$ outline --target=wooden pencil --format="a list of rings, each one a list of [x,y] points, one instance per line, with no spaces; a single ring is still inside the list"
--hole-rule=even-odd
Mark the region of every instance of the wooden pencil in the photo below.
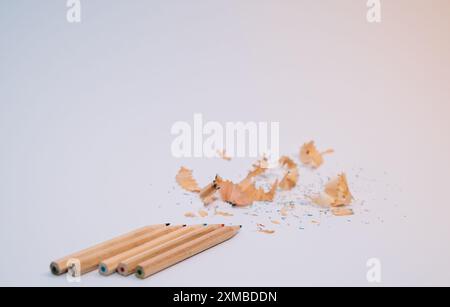
[[[77,270],[71,272],[73,275],[77,274],[82,275],[90,272],[95,270],[98,266],[102,260],[112,257],[125,251],[129,249],[134,248],[140,245],[180,228],[181,226],[164,226],[163,228],[155,229],[149,232],[120,241],[117,243],[102,249],[95,251],[91,253],[84,254],[74,260],[79,264],[73,267]]]
[[[54,261],[50,264],[50,268],[51,272],[55,275],[61,275],[67,272],[69,268],[69,262],[73,259],[78,259],[89,254],[93,254],[130,239],[136,237],[140,236],[146,233],[152,232],[156,230],[170,225],[170,223],[154,225],[142,227],[138,229],[123,235],[114,238],[86,249],[80,251],[69,255],[58,260]]]
[[[135,272],[138,265],[156,256],[166,252],[170,250],[202,236],[217,229],[224,227],[224,224],[217,224],[213,225],[204,225],[204,227],[199,228],[185,234],[179,237],[161,244],[151,244],[154,242],[150,242],[145,246],[141,246],[136,249],[140,249],[140,253],[137,253],[131,257],[126,258],[121,261],[118,267],[118,273],[124,276],[127,276]]]
[[[139,246],[183,227],[181,224],[176,226],[168,226],[140,236],[123,242],[110,248],[79,259],[80,261],[80,273],[83,274],[90,272],[97,269],[100,263],[104,260]]]
[[[158,272],[184,260],[190,257],[208,249],[229,239],[236,235],[241,227],[242,226],[232,226],[230,227],[223,227],[215,230],[205,235],[195,239],[159,255],[141,263],[136,270],[136,276],[139,278],[144,279]]]
[[[176,238],[194,230],[199,227],[201,227],[204,225],[196,225],[192,226],[182,225],[181,228],[167,234],[163,235],[141,245],[109,258],[102,261],[99,266],[99,273],[105,276],[113,274],[116,270],[120,262],[124,260],[142,252],[148,249],[166,242]]]

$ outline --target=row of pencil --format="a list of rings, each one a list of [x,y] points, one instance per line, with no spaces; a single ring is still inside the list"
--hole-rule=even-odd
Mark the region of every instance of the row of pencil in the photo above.
[[[188,226],[180,225],[161,224],[144,227],[60,259],[51,263],[50,268],[51,272],[56,275],[61,275],[68,272],[74,276],[78,276],[98,269],[100,274],[107,276],[117,272],[121,275],[126,276],[134,274],[139,278],[143,279],[231,238],[237,234],[241,226],[226,226],[222,224],[209,225],[205,224]]]

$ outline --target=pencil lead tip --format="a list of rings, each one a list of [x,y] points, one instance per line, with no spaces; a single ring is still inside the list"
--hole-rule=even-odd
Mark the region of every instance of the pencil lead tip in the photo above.
[[[183,224],[182,227],[186,227],[187,225],[188,224]]]
[[[168,226],[172,223],[166,223],[165,226]]]
[[[204,223],[203,226],[208,226],[208,224],[206,223]]]
[[[242,225],[238,226],[241,228],[244,226]]]

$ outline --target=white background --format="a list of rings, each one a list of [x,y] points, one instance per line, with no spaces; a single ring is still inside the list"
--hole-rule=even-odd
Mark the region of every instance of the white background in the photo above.
[[[53,277],[47,267],[52,260],[143,225],[162,222],[185,223],[222,222],[245,225],[240,234],[228,242],[143,281],[115,276],[104,278],[95,273],[85,275],[79,285],[172,286],[262,286],[349,285],[368,286],[366,261],[376,256],[382,263],[382,285],[450,285],[450,234],[448,190],[450,144],[449,103],[450,60],[449,23],[449,1],[383,1],[381,25],[366,22],[366,0],[329,1],[82,1],[82,23],[68,24],[64,1],[0,1],[0,285],[36,285],[71,286],[64,277]],[[280,121],[282,153],[295,154],[302,143],[314,138],[321,149],[332,147],[337,151],[316,174],[302,169],[300,184],[311,183],[311,189],[320,190],[320,181],[345,170],[355,197],[355,216],[348,218],[321,217],[315,208],[303,204],[299,209],[302,218],[283,222],[272,236],[258,233],[255,224],[276,216],[280,204],[274,204],[269,213],[252,218],[240,211],[230,218],[185,219],[184,212],[199,209],[202,203],[178,189],[173,179],[181,164],[192,168],[203,185],[217,173],[234,180],[245,173],[252,161],[248,158],[231,161],[173,158],[170,151],[172,123],[181,120],[191,122],[194,112],[201,112],[207,121]],[[249,210],[266,211],[259,204]],[[311,224],[311,219],[320,220],[320,225]]]

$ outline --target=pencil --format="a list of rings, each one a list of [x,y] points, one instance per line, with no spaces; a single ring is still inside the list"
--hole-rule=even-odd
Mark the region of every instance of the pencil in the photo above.
[[[142,248],[141,252],[134,255],[125,259],[119,264],[117,272],[123,276],[127,276],[135,272],[137,267],[141,263],[159,255],[188,242],[200,237],[217,229],[224,227],[224,224],[208,225],[205,224],[204,227],[199,228],[185,234],[177,238],[158,245],[150,244],[153,243],[149,241],[148,248]]]
[[[98,252],[105,249],[109,248],[114,245],[119,243],[130,239],[156,230],[160,228],[165,227],[170,225],[170,222],[165,224],[146,226],[104,242],[91,247],[69,255],[58,260],[54,261],[50,264],[50,271],[55,275],[61,275],[67,272],[69,268],[69,262],[73,259],[78,259],[84,256]]]
[[[133,236],[120,241],[105,248],[89,253],[82,255],[70,261],[72,264],[74,260],[79,264],[75,267],[76,271],[70,271],[73,275],[77,274],[82,275],[90,272],[96,269],[102,260],[112,257],[125,251],[129,249],[134,248],[149,241],[153,240],[158,237],[173,231],[183,226],[165,226],[162,228],[158,228],[149,232],[143,234],[139,236]]]
[[[110,258],[106,259],[100,263],[99,268],[99,273],[105,276],[113,274],[116,270],[120,262],[135,255],[155,246],[156,246],[183,235],[203,225],[188,226],[184,225],[183,224],[181,228],[169,233],[156,238],[139,246],[126,251]]]
[[[141,279],[144,279],[158,272],[210,248],[223,242],[231,238],[237,234],[241,226],[232,226],[230,227],[223,227],[215,230],[205,235],[195,239],[157,256],[141,263],[136,270],[136,276]]]
[[[182,227],[182,224],[177,226],[168,226],[140,236],[123,242],[108,249],[101,251],[80,259],[80,273],[81,275],[92,271],[98,268],[99,264],[104,260],[110,258],[126,251],[134,248],[153,240],[157,238],[172,232]]]

